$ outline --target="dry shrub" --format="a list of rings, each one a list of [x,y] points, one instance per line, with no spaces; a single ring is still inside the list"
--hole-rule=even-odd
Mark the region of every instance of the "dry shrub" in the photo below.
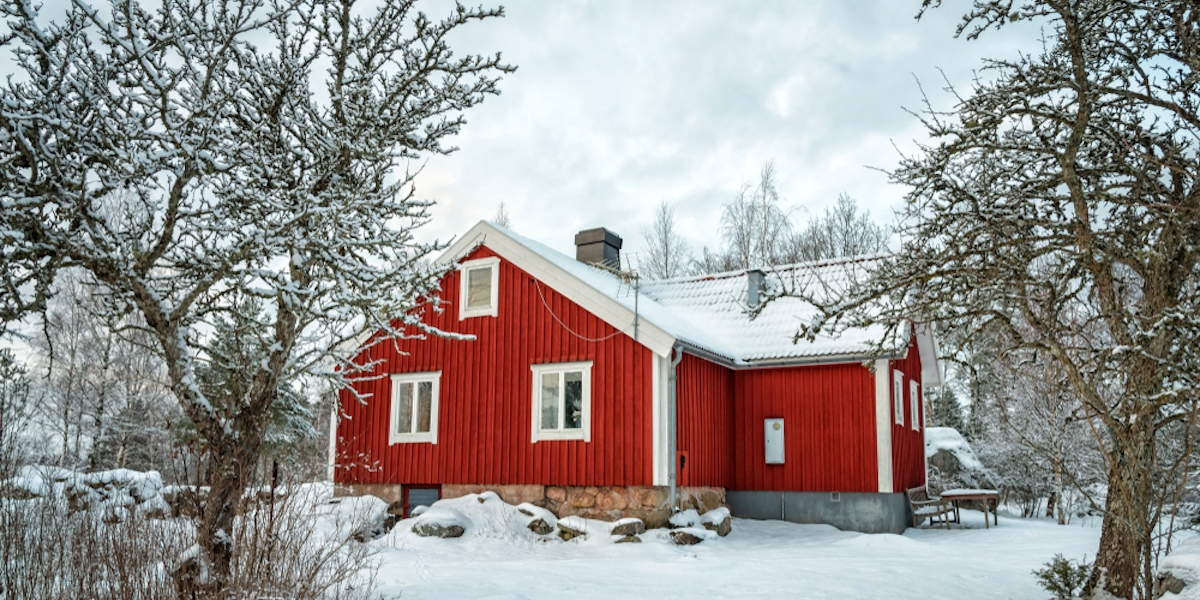
[[[304,600],[350,600],[370,598],[376,572],[375,549],[354,539],[355,533],[367,526],[374,516],[361,512],[336,510],[337,505],[322,503],[311,486],[296,486],[290,493],[278,494],[275,502],[260,502],[257,509],[248,511],[235,521],[232,577],[222,598],[265,600],[274,598]]]
[[[189,519],[152,519],[136,515],[118,523],[105,523],[100,512],[70,511],[64,501],[37,498],[22,500],[0,498],[0,600],[41,600],[51,598],[69,598],[83,600],[151,600],[180,598],[173,575],[195,542],[195,528]],[[363,526],[367,515],[332,512],[332,506],[320,503],[310,487],[270,502],[264,502],[238,519],[233,533],[235,552],[232,577],[224,589],[184,596],[196,600],[353,600],[370,598],[376,571],[373,548],[353,540],[353,533]]]
[[[64,501],[36,498],[27,500],[0,499],[0,582],[4,600],[63,598],[129,600],[171,598],[173,594],[168,561],[192,543],[193,534],[191,524],[176,520],[156,520],[135,516],[119,524],[104,523],[98,514],[86,511],[70,512]]]

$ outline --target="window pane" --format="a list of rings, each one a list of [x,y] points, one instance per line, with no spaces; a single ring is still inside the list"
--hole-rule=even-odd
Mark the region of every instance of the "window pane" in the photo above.
[[[422,381],[417,384],[418,398],[417,408],[416,431],[422,433],[430,432],[433,381]]]
[[[564,373],[564,395],[565,399],[564,406],[564,429],[580,429],[582,425],[583,408],[582,401],[583,373],[578,371]]]
[[[486,267],[474,268],[467,271],[468,286],[467,301],[467,307],[472,308],[489,307],[491,300],[491,287],[492,267]]]
[[[399,397],[397,411],[397,426],[396,433],[412,433],[412,419],[413,387],[413,383],[399,383]]]
[[[552,430],[559,429],[559,373],[544,373],[541,377],[541,430]]]

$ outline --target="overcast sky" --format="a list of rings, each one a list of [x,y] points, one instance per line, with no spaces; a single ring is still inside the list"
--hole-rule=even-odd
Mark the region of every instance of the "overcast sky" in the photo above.
[[[916,21],[919,0],[836,0],[799,2],[589,1],[518,1],[505,4],[507,17],[472,25],[452,42],[461,51],[498,51],[519,70],[501,82],[502,94],[469,111],[464,132],[453,141],[462,149],[450,156],[430,158],[417,184],[421,195],[439,202],[421,238],[447,240],[482,219],[492,219],[501,201],[509,208],[514,230],[572,254],[574,232],[603,225],[623,236],[627,252],[643,248],[642,231],[659,201],[673,201],[691,246],[718,245],[719,207],[769,159],[776,159],[780,191],[800,221],[819,213],[845,191],[880,220],[890,221],[905,192],[872,167],[888,170],[923,137],[921,126],[904,108],[920,108],[920,84],[942,108],[951,105],[939,69],[964,92],[983,57],[1004,57],[1036,47],[1036,29],[1010,29],[972,41],[953,37],[966,2],[954,1]]]

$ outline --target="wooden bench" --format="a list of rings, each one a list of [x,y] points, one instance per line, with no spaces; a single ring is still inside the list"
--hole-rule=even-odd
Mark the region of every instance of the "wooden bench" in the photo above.
[[[923,518],[930,518],[931,525],[936,521],[948,529],[950,521],[954,514],[954,507],[940,497],[931,498],[928,494],[926,486],[922,486],[906,490],[907,497],[913,516],[913,527],[917,527]]]

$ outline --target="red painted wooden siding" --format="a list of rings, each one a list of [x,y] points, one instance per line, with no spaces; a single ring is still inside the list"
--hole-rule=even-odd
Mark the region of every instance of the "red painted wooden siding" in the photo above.
[[[919,430],[914,431],[911,424],[910,389],[910,381],[915,380],[922,386],[921,356],[914,335],[905,359],[891,361],[891,367],[889,377],[889,390],[894,390],[894,379],[896,369],[903,373],[903,386],[905,418],[903,426],[896,423],[894,397],[892,401],[892,449],[893,471],[893,492],[899,492],[926,484],[926,469],[924,451],[924,401],[919,403]],[[921,386],[919,390],[923,398],[924,390]]]
[[[354,384],[360,392],[372,395],[364,405],[344,391],[340,399],[346,415],[338,427],[339,468],[334,479],[339,483],[617,485],[650,485],[652,476],[651,352],[624,334],[594,344],[573,336],[551,317],[531,275],[502,260],[499,275],[498,316],[458,319],[459,272],[452,272],[442,282],[442,296],[449,304],[441,315],[427,310],[425,321],[447,331],[475,334],[476,341],[457,341],[431,337],[379,344],[367,351],[360,361],[382,360],[374,372],[384,377]],[[593,360],[591,375],[591,441],[531,441],[532,381],[531,364]],[[387,445],[391,383],[387,374],[441,370],[438,442]],[[594,339],[612,335],[616,330],[541,282],[542,293],[553,312],[580,335]],[[485,246],[467,258],[496,256]]]
[[[751,490],[878,492],[878,479],[875,421],[874,376],[859,363],[739,371],[735,373],[735,457],[732,489]],[[765,465],[764,442],[764,421],[768,418],[784,418],[785,464]]]
[[[734,418],[735,378],[732,370],[686,353],[677,367],[677,448],[688,455],[686,467],[680,471],[680,485],[731,487],[733,480],[734,450]]]

